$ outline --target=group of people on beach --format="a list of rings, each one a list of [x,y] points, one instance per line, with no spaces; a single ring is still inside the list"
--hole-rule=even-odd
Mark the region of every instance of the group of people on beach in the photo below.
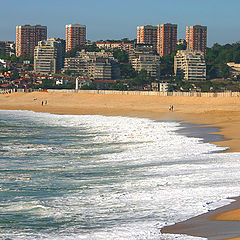
[[[44,105],[44,101],[41,102],[42,106]],[[47,99],[45,102],[45,105],[47,105]]]
[[[170,105],[169,107],[169,111],[173,111],[174,108],[173,105]]]

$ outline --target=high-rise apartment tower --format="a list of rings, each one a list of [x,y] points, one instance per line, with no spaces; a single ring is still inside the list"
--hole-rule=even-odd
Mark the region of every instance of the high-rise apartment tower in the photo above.
[[[207,28],[206,26],[196,25],[194,26],[187,26],[186,29],[186,33],[187,49],[189,49],[203,52],[206,56],[207,38]]]
[[[34,55],[34,49],[37,45],[39,41],[42,41],[47,39],[47,27],[45,26],[37,25],[33,26],[29,25],[26,25],[22,26],[16,26],[16,56],[25,56],[29,57]]]
[[[163,56],[168,55],[175,51],[176,51],[177,43],[177,25],[175,24],[168,23],[166,24],[162,24],[158,25],[157,36],[157,50],[158,54],[162,57]]]
[[[140,44],[140,43],[145,44],[150,44],[152,45],[154,50],[157,50],[157,26],[147,25],[145,26],[138,26],[137,29],[137,43]]]
[[[70,25],[66,25],[66,51],[68,51],[78,46],[82,46],[86,44],[86,27],[85,25],[77,24],[68,24]]]

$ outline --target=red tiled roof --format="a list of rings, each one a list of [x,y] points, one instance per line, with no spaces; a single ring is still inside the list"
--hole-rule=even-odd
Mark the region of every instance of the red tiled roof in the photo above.
[[[1,85],[0,86],[4,88],[11,86],[10,84],[3,84]]]
[[[95,80],[92,82],[97,83],[116,83],[116,80]]]

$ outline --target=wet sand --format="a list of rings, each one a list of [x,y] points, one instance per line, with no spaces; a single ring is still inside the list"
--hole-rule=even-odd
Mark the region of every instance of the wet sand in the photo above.
[[[213,129],[220,130],[216,133],[223,136],[224,140],[220,141],[216,137],[213,143],[220,146],[229,148],[227,152],[240,152],[240,98],[236,97],[215,98],[199,97],[145,96],[123,95],[108,95],[94,94],[72,93],[58,93],[34,92],[32,93],[22,93],[0,94],[0,109],[15,110],[30,110],[38,112],[47,112],[56,114],[95,115],[118,116],[143,117],[158,120],[169,120],[180,121],[184,123],[204,124]],[[224,207],[181,223],[163,229],[164,232],[175,233],[187,233],[191,235],[198,236],[208,237],[213,240],[220,239],[240,239],[240,219],[236,217],[240,211],[240,202],[236,201],[230,205]],[[174,106],[174,112],[169,112],[169,104]],[[218,215],[214,218],[215,215],[224,212],[225,215]],[[225,211],[234,210],[227,213]]]
[[[236,198],[235,201],[230,204],[212,211],[176,224],[171,226],[164,227],[160,232],[164,233],[183,234],[207,238],[210,240],[227,240],[233,239],[235,240],[240,239],[240,220],[233,220],[233,218],[238,219],[240,218],[235,215],[240,212],[240,198]]]

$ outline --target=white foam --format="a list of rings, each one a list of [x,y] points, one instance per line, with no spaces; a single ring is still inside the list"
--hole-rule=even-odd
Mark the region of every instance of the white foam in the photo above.
[[[86,190],[71,192],[63,196],[48,200],[43,204],[48,206],[47,211],[35,211],[35,214],[51,217],[57,221],[64,219],[73,219],[77,222],[88,221],[101,227],[87,231],[70,226],[58,233],[52,233],[43,237],[49,239],[134,239],[159,239],[163,240],[178,239],[201,239],[186,236],[160,235],[160,228],[166,225],[181,221],[229,203],[228,197],[238,196],[239,192],[239,185],[240,153],[226,153],[218,154],[214,152],[226,149],[209,143],[203,143],[202,139],[183,136],[175,132],[182,126],[176,122],[159,122],[146,119],[119,117],[59,115],[21,111],[0,111],[1,114],[11,115],[15,118],[31,120],[35,125],[50,127],[62,127],[70,130],[74,129],[76,136],[81,131],[87,132],[91,138],[85,140],[85,144],[93,143],[95,144],[90,150],[101,151],[102,145],[98,148],[96,144],[103,144],[109,151],[102,152],[96,157],[86,160],[86,164],[79,164],[79,158],[71,159],[71,165],[64,168],[67,172],[74,168],[96,171],[104,169],[109,172],[109,176],[96,175],[93,179],[75,180],[76,186],[84,180],[87,186]],[[40,151],[44,152],[79,153],[90,151],[76,146],[69,148],[61,146],[54,149],[50,146],[24,145],[13,148],[6,146],[2,149],[16,152],[29,152]],[[39,206],[38,202],[31,201],[32,206]],[[51,171],[64,170],[58,166]],[[111,175],[111,169],[115,171],[117,175]],[[19,234],[13,239],[21,239]],[[106,224],[101,225],[105,220]]]

